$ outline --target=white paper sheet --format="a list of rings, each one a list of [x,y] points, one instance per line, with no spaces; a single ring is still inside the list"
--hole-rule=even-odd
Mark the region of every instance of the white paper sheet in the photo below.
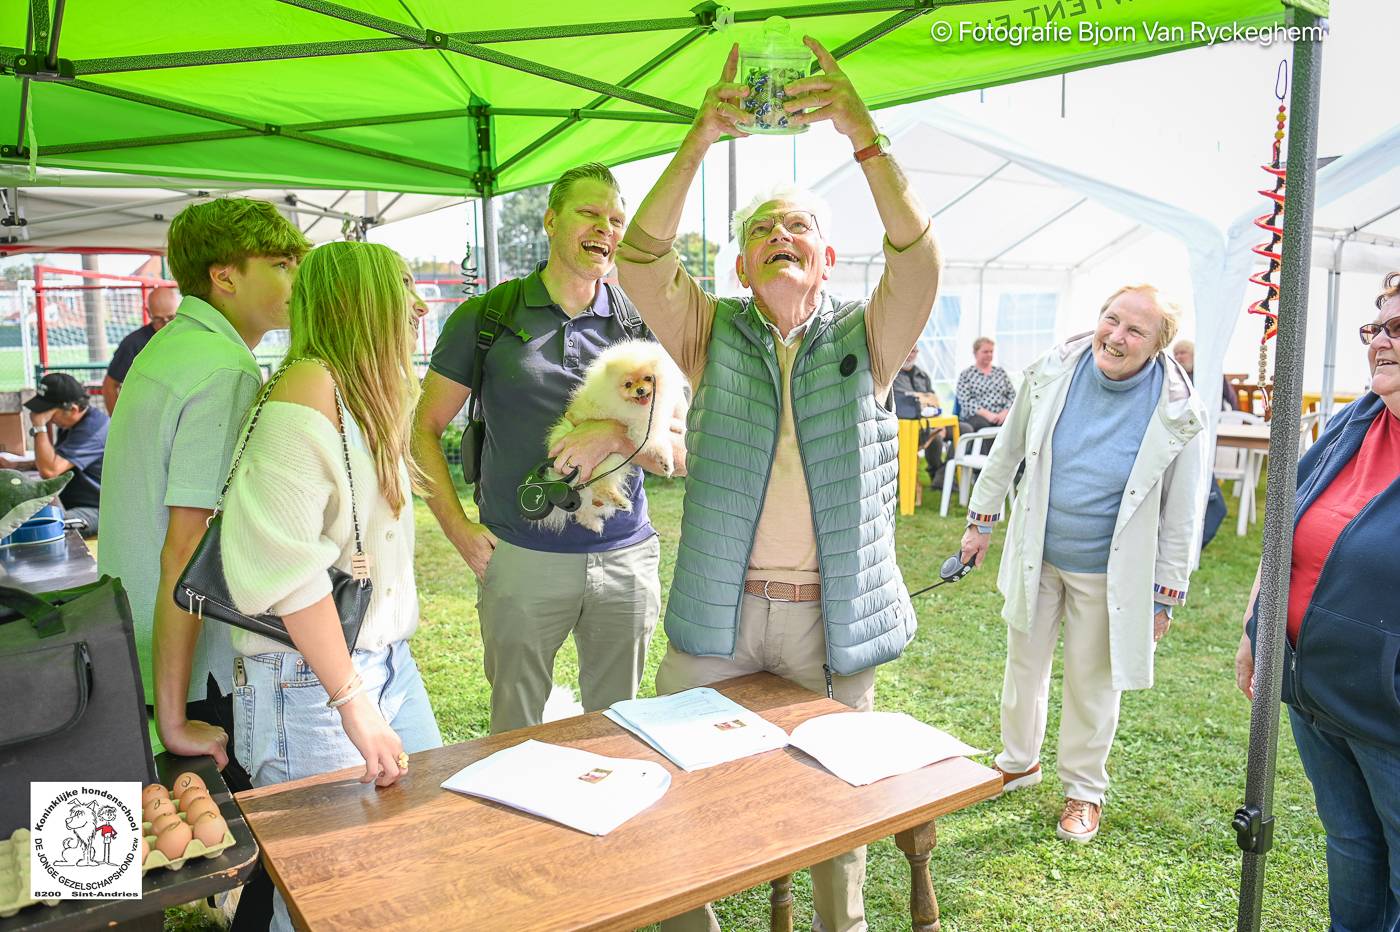
[[[786,746],[789,738],[782,729],[706,686],[662,697],[620,701],[603,713],[619,725],[632,732],[684,770],[693,771]]]
[[[952,757],[983,753],[945,732],[919,721],[904,713],[878,712],[851,712],[826,715],[807,720],[796,728],[790,738],[790,743],[814,757],[829,771],[854,786],[863,786],[891,776],[911,771]]]
[[[447,779],[441,786],[451,791],[486,798],[594,835],[604,835],[658,801],[670,786],[671,776],[659,763],[630,759],[610,758],[577,749],[529,740],[471,764]]]

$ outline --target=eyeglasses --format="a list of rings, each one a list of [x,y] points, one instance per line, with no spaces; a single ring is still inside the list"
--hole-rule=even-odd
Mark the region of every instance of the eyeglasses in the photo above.
[[[1363,344],[1369,346],[1377,336],[1384,332],[1392,341],[1400,341],[1400,316],[1396,316],[1383,323],[1368,323],[1359,328],[1360,339]]]
[[[774,214],[750,219],[745,238],[750,243],[769,238],[779,223],[790,235],[799,236],[819,229],[814,213],[803,210],[793,210],[780,215]]]

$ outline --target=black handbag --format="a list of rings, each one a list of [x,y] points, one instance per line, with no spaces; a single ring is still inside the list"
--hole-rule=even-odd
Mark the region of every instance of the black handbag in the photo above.
[[[129,604],[119,579],[104,577],[97,582],[77,588],[34,595],[19,589],[0,587],[0,741],[0,838],[8,837],[15,828],[30,826],[30,782],[137,781],[146,785],[156,781]]]
[[[270,613],[251,615],[241,612],[234,606],[225,577],[221,546],[222,504],[263,406],[276,383],[288,366],[300,360],[289,360],[272,376],[255,408],[203,537],[176,584],[175,601],[181,608],[203,620],[207,617],[269,638],[297,650],[281,617]],[[336,606],[347,648],[353,651],[371,598],[372,586],[367,572],[357,515],[349,450],[344,427],[345,407],[337,384],[334,389],[338,416],[338,426],[349,484],[355,552],[352,562],[355,572],[350,574],[333,565],[328,568],[333,600]]]

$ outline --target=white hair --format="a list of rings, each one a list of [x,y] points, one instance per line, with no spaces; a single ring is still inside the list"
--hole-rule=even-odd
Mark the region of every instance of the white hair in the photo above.
[[[788,182],[780,182],[762,189],[743,207],[735,211],[731,220],[730,234],[732,239],[739,243],[742,252],[744,230],[748,220],[765,204],[775,201],[782,201],[791,203],[811,212],[814,216],[821,234],[825,238],[830,234],[831,209],[823,198],[811,191]]]

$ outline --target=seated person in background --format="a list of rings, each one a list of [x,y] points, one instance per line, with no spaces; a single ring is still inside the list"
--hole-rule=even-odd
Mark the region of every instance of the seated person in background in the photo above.
[[[928,412],[930,416],[937,413],[940,406],[938,395],[933,391],[930,377],[916,364],[918,345],[911,349],[893,383],[893,393],[896,415],[900,418],[918,418]],[[945,458],[944,441],[945,431],[941,428],[922,428],[919,434],[919,449],[924,453],[933,485],[937,486],[942,482],[941,468]],[[916,503],[921,502],[922,484],[916,486]]]
[[[1187,376],[1194,382],[1194,342],[1183,339],[1176,342],[1172,350],[1173,356],[1186,372]],[[1236,390],[1231,386],[1228,379],[1222,375],[1222,410],[1238,410],[1238,398]]]
[[[992,364],[996,342],[985,336],[973,341],[974,365],[967,368],[959,375],[956,390],[960,420],[960,430],[965,433],[1003,424],[1017,394],[1006,371]]]
[[[153,290],[147,300],[148,323],[126,335],[115,352],[106,372],[101,389],[105,407],[109,417],[114,411],[122,385],[136,357],[156,333],[175,317],[180,299],[179,291],[172,287],[161,287]]]
[[[30,433],[34,443],[34,459],[13,464],[15,468],[35,468],[45,480],[72,470],[74,477],[58,496],[67,516],[85,522],[79,530],[84,537],[96,537],[98,530],[99,501],[104,453],[110,419],[104,411],[91,407],[86,390],[72,375],[56,372],[43,376],[34,397],[23,403],[31,413]],[[50,425],[57,429],[50,437]]]

